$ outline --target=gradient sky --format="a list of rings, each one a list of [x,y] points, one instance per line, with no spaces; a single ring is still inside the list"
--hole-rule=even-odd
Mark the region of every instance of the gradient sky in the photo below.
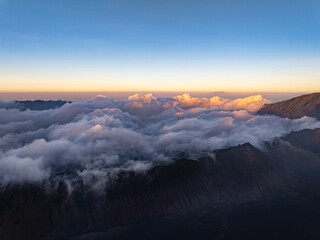
[[[0,91],[190,91],[265,91],[308,92],[320,91],[320,0],[198,0],[69,0],[0,0]]]

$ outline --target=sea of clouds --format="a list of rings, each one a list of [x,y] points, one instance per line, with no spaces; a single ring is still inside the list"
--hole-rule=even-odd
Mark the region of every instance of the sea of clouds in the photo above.
[[[60,108],[41,111],[21,111],[14,107],[14,102],[0,102],[0,185],[5,185],[14,183],[35,182],[43,182],[50,179],[62,179],[71,183],[81,180],[85,184],[94,188],[100,188],[108,183],[113,174],[122,170],[145,171],[156,165],[169,163],[175,159],[184,157],[194,159],[211,154],[215,150],[249,142],[257,147],[261,147],[261,143],[297,130],[320,127],[320,122],[313,118],[307,117],[293,120],[272,116],[261,116],[254,113],[269,101],[259,95],[233,100],[224,99],[219,97],[205,98],[195,98],[187,94],[181,95],[171,98],[158,98],[152,94],[142,95],[136,94],[125,100],[115,100],[101,96],[83,102],[67,103]]]

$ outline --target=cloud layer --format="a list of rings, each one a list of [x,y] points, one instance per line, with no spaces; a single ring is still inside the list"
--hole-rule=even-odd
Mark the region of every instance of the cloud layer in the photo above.
[[[82,102],[68,103],[57,109],[38,111],[20,111],[12,106],[12,102],[0,102],[0,185],[6,185],[10,183],[39,182],[51,179],[61,179],[72,184],[76,181],[80,180],[94,189],[99,189],[107,184],[112,180],[115,173],[122,170],[144,171],[155,165],[168,163],[174,159],[183,157],[196,158],[209,154],[214,150],[248,142],[258,147],[262,141],[267,141],[295,130],[320,127],[320,122],[312,118],[306,117],[296,120],[291,120],[273,116],[258,116],[254,112],[269,102],[259,95],[241,99],[230,100],[217,97],[207,98],[195,98],[187,94],[177,96],[173,98],[158,98],[152,94],[142,95],[137,94],[130,97],[126,100],[114,100],[101,96]]]

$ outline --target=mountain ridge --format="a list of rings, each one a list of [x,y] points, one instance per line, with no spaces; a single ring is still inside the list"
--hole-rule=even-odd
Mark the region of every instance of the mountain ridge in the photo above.
[[[308,116],[316,118],[320,121],[320,91],[315,93],[307,94],[290,99],[275,103],[269,104],[264,105],[257,113],[261,115],[275,115],[292,119],[300,118],[304,116]]]
[[[55,239],[60,239],[65,236],[81,234],[86,232],[103,230],[112,227],[126,224],[142,222],[150,218],[178,214],[191,209],[197,209],[225,199],[236,199],[244,195],[246,200],[258,198],[259,193],[265,194],[267,188],[270,170],[265,164],[266,157],[257,149],[248,143],[231,148],[216,153],[216,161],[209,159],[205,162],[196,160],[180,159],[171,164],[155,167],[145,174],[134,172],[120,172],[117,177],[117,182],[109,188],[106,195],[98,195],[87,191],[81,186],[69,194],[66,186],[63,182],[59,183],[58,188],[48,193],[39,185],[20,185],[7,187],[0,190],[0,206],[6,206],[6,208],[0,208],[0,239],[16,240],[42,239],[49,236]],[[239,162],[236,166],[230,167],[235,161]],[[33,221],[26,220],[33,217]],[[248,159],[249,155],[253,159]],[[37,234],[33,234],[36,230]]]

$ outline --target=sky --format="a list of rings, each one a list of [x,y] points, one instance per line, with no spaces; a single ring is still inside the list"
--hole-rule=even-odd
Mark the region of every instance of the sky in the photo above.
[[[48,92],[151,91],[207,92],[214,91],[243,92],[320,92],[320,0],[259,0],[161,0],[106,0],[0,0],[0,92]]]

